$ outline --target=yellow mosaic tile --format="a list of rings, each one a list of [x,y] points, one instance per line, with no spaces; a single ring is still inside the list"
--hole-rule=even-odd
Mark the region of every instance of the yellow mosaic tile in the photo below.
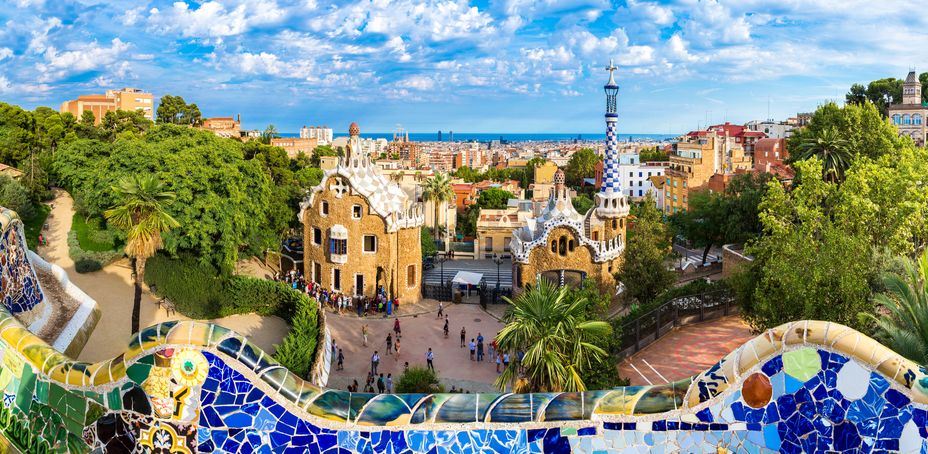
[[[116,382],[121,380],[126,377],[126,367],[122,357],[122,354],[113,359],[110,364],[109,371],[110,376],[112,381]]]
[[[830,329],[831,323],[822,321],[812,320],[807,322],[806,341],[808,344],[821,345],[825,345],[826,332]]]
[[[99,366],[96,371],[92,378],[92,382],[94,386],[99,386],[109,384],[111,380],[109,373],[110,367],[113,360],[111,359],[98,363]]]

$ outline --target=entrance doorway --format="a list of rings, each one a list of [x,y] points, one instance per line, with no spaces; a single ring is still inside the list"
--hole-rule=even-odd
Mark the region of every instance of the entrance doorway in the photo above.
[[[360,296],[364,294],[364,274],[355,274],[355,295]]]
[[[341,291],[341,274],[340,269],[334,269],[333,278],[333,284],[332,288],[337,291]]]

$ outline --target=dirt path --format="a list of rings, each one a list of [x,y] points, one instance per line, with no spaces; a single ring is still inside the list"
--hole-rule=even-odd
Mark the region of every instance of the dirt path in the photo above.
[[[111,358],[124,351],[130,337],[133,290],[128,260],[124,259],[107,266],[103,270],[92,273],[80,274],[75,271],[73,260],[68,256],[67,235],[71,227],[73,212],[73,200],[65,191],[57,191],[48,220],[49,229],[44,232],[49,244],[38,248],[38,253],[48,261],[64,268],[71,280],[98,303],[102,315],[100,320],[78,359],[92,362]],[[210,321],[248,336],[258,346],[269,353],[274,353],[273,345],[279,343],[289,329],[285,321],[277,317],[264,317],[253,314],[243,314]],[[140,326],[145,327],[169,320],[188,320],[179,314],[169,316],[157,307],[151,294],[145,292],[142,296]]]

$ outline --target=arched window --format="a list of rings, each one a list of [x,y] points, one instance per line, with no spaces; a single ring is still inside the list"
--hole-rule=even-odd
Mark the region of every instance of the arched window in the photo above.
[[[561,236],[558,241],[558,250],[559,254],[563,256],[566,255],[567,249],[567,242],[565,237]]]
[[[922,115],[920,114],[914,114],[912,117],[912,124],[917,125],[921,125],[922,123]]]
[[[556,240],[552,240],[551,245],[551,251],[552,253],[556,253],[557,251],[557,242]]]
[[[908,114],[904,114],[902,117],[902,124],[904,125],[908,125],[911,123],[911,119],[909,115]]]
[[[895,113],[892,117],[892,123],[896,125],[902,124],[901,123],[900,115],[896,114]]]
[[[573,252],[575,248],[575,240],[571,239],[568,243],[568,251]]]

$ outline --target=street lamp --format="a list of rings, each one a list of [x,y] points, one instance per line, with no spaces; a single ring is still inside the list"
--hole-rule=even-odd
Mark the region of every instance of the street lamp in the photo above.
[[[436,260],[439,262],[441,271],[440,270],[441,279],[441,283],[440,285],[443,290],[445,286],[445,284],[443,272],[443,266],[444,262],[448,260],[447,253],[441,254],[443,253],[440,253],[436,254]]]
[[[498,253],[494,253],[493,261],[497,266],[497,282],[496,286],[497,292],[500,288],[500,266],[503,261],[503,259]]]

